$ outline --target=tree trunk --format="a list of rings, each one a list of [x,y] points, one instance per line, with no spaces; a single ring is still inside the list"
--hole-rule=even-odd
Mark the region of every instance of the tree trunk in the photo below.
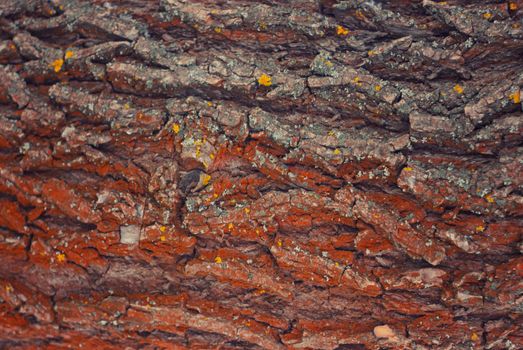
[[[1,0],[0,15],[0,348],[11,349],[198,349],[516,349],[523,347],[522,311],[523,125],[520,89],[523,84],[523,1],[335,0],[254,1],[238,0]]]

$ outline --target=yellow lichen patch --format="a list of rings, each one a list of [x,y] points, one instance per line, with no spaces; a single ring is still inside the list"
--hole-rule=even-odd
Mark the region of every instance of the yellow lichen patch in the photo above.
[[[363,20],[365,19],[365,17],[362,11],[360,10],[356,10],[355,14],[358,19]]]
[[[335,266],[338,267],[339,267],[339,263],[337,262],[335,262]]]
[[[353,80],[353,83],[359,86],[361,86],[362,85],[361,80],[359,77],[355,77]]]
[[[222,263],[222,260],[220,256],[216,256],[214,260],[216,264],[217,263],[219,264]]]
[[[160,231],[163,232],[161,233],[166,232],[166,226],[160,226]]]
[[[208,185],[209,181],[211,180],[211,176],[207,174],[202,174],[202,183],[204,186]]]
[[[244,212],[247,214],[249,214],[251,210],[247,207],[245,209],[244,207]]]
[[[488,201],[486,202],[493,203],[495,202],[494,198],[490,195],[486,195],[484,198]]]
[[[180,125],[176,123],[173,123],[172,128],[173,132],[176,134],[178,134],[180,130]]]
[[[464,90],[462,86],[458,84],[456,84],[453,89],[456,93],[461,94],[462,94]]]
[[[214,31],[219,34],[222,33],[222,28],[218,27],[216,27],[215,26]]]
[[[337,147],[333,152],[333,154],[337,155],[341,154],[341,152]]]
[[[481,225],[479,225],[475,228],[476,232],[483,232],[485,229],[485,227]]]
[[[514,11],[518,9],[518,5],[514,2],[510,2],[509,5],[509,9],[513,11]]]
[[[125,109],[130,109],[130,104],[129,103],[125,103],[124,106]]]
[[[279,247],[282,247],[282,242],[283,241],[279,240],[278,239],[277,244]]]
[[[163,241],[161,242],[166,241],[166,236],[165,235],[161,235],[160,237],[160,241]]]
[[[404,171],[411,171],[414,169],[411,167],[406,167],[405,166]]]
[[[51,65],[53,68],[55,72],[59,72],[61,70],[64,63],[64,60],[62,59],[58,59],[54,61],[53,61]]]
[[[74,52],[71,50],[67,50],[65,53],[65,59],[69,59],[73,57],[74,56]]]
[[[345,36],[349,34],[349,30],[340,25],[337,25],[336,30],[337,35],[341,36]]]
[[[382,86],[380,85],[376,85],[374,88],[375,91],[378,92],[382,90]]]
[[[66,259],[65,254],[61,253],[59,254],[57,254],[56,258],[57,262],[61,263],[65,261]]]
[[[207,105],[210,107],[214,106],[213,105],[211,101],[207,101]]]
[[[258,84],[263,86],[267,86],[268,87],[272,85],[272,81],[271,77],[264,73],[258,78]]]
[[[262,21],[262,22],[259,23],[259,27],[261,30],[265,30],[267,29],[267,25],[266,23]]]
[[[471,341],[476,342],[479,340],[479,336],[474,332],[473,332],[470,337]]]
[[[233,223],[229,223],[227,226],[228,229],[231,230],[234,228],[234,224]]]
[[[328,136],[335,136],[335,132],[332,130],[328,132]]]
[[[63,5],[59,5],[59,8],[62,12],[64,10],[64,6]]]
[[[521,95],[520,90],[519,90],[515,92],[511,94],[510,94],[509,98],[515,103],[520,103],[521,101]]]
[[[215,157],[215,156],[212,152],[210,155],[209,153],[209,157],[212,161]]]
[[[376,52],[372,50],[370,50],[367,52],[369,57],[371,57],[377,54],[376,53]]]
[[[483,14],[483,18],[487,20],[490,20],[488,19],[492,18],[492,14],[489,12],[487,12]]]
[[[199,146],[196,146],[195,156],[198,157],[201,155],[201,146],[197,145]]]

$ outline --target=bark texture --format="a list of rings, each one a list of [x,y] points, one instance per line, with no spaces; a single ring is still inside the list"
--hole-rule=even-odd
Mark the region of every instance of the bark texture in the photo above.
[[[0,348],[13,349],[450,349],[521,349],[523,345],[522,313],[523,123],[520,89],[523,84],[523,1],[316,0],[211,0],[1,0],[0,15]]]

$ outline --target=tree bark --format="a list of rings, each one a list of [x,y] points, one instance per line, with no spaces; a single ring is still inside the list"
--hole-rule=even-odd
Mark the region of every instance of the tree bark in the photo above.
[[[2,0],[0,12],[0,348],[11,349],[211,349],[518,349],[523,347],[522,312],[523,130],[522,103],[523,1],[337,0],[254,1],[162,0]]]

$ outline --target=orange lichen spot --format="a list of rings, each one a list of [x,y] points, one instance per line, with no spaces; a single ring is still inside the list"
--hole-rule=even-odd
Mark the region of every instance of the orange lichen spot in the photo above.
[[[358,19],[363,20],[365,19],[365,17],[362,11],[360,10],[356,10],[355,15]]]
[[[13,290],[13,286],[12,288],[11,283],[10,285],[9,283],[5,285],[5,288],[6,292],[12,292]]]
[[[160,241],[164,242],[165,240],[166,242],[166,236],[165,235],[161,235],[160,237]]]
[[[66,50],[65,55],[65,59],[69,59],[73,57],[74,56],[74,52],[71,50]]]
[[[470,337],[471,341],[476,342],[479,340],[479,336],[474,332],[473,332]]]
[[[272,85],[272,82],[271,77],[264,73],[257,79],[259,85],[266,86],[268,87]]]
[[[520,90],[519,90],[515,92],[511,94],[510,94],[509,98],[514,102],[512,103],[520,103],[521,101],[521,95]]]
[[[246,207],[245,209],[244,207],[244,212],[247,214],[249,214],[251,210],[249,209],[251,208]]]
[[[219,34],[222,33],[222,28],[218,27],[216,27],[215,26],[214,31]]]
[[[61,263],[65,262],[66,258],[65,254],[61,253],[59,254],[57,254],[56,258],[57,262]]]
[[[333,152],[333,154],[337,155],[341,154],[341,153],[340,149],[336,148]]]
[[[263,289],[259,289],[261,290],[257,290],[256,293],[257,295],[261,295],[266,293],[267,292]]]
[[[375,91],[378,92],[382,90],[382,86],[380,85],[376,85],[374,88]]]
[[[483,18],[487,20],[488,20],[492,18],[492,14],[489,12],[487,12],[483,14]]]
[[[220,256],[216,256],[214,260],[216,264],[217,263],[219,264],[222,263],[222,260]]]
[[[338,267],[339,267],[339,263],[337,262],[335,262],[335,266]]]
[[[485,227],[481,225],[479,225],[475,228],[476,232],[483,232],[485,229]]]
[[[456,93],[461,94],[462,94],[464,90],[462,86],[458,84],[456,84],[453,89]]]
[[[233,223],[229,223],[227,226],[228,229],[231,230],[234,228],[234,224]]]
[[[518,5],[514,2],[510,2],[509,5],[509,9],[513,11],[514,11],[518,9]]]
[[[216,193],[214,193],[213,196],[213,198],[218,198],[218,194]]]
[[[414,169],[411,167],[406,167],[405,166],[404,171],[411,171]]]
[[[340,25],[337,25],[336,30],[337,35],[341,36],[345,36],[349,34],[349,30],[344,27]]]
[[[159,228],[162,233],[167,231],[165,230],[167,229],[166,226],[160,226],[160,228]]]
[[[53,61],[51,65],[56,73],[60,71],[61,70],[64,63],[64,60],[62,59],[58,59],[54,61]]]
[[[283,241],[279,240],[278,239],[277,244],[279,247],[282,247],[282,242]]]
[[[494,198],[490,195],[486,195],[484,198],[488,201],[486,202],[493,203],[495,202]]]
[[[204,186],[208,185],[209,182],[211,178],[211,176],[207,174],[203,174],[202,177],[202,183]]]

